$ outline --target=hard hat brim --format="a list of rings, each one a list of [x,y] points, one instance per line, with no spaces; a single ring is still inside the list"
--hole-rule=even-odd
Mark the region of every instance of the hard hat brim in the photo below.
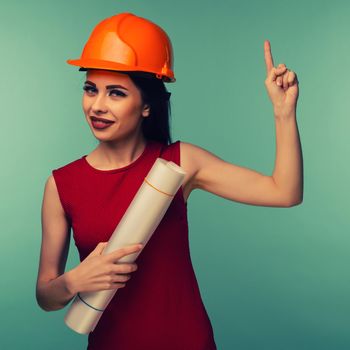
[[[70,59],[65,62],[71,65],[77,66],[86,69],[99,69],[115,71],[120,71],[131,72],[133,71],[138,72],[150,72],[149,69],[143,69],[139,65],[138,67],[126,65],[120,63],[108,61],[101,60],[87,59]],[[168,76],[162,75],[156,72],[152,73],[156,75],[161,75],[162,79],[166,82],[175,82],[176,80],[173,75]]]

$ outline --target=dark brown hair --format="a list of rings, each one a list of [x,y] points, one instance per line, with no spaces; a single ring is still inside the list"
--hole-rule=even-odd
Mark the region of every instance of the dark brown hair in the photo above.
[[[150,116],[143,118],[142,127],[143,134],[146,139],[156,140],[167,145],[172,143],[170,128],[170,118],[171,114],[170,99],[170,94],[167,90],[164,83],[161,79],[156,78],[154,74],[139,72],[127,72],[134,84],[139,88],[143,102],[150,105]]]

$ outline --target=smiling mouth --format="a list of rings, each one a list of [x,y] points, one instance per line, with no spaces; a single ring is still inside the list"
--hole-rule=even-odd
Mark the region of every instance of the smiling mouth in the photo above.
[[[107,124],[111,124],[115,122],[114,121],[102,118],[99,118],[92,116],[89,118],[94,122],[102,122]]]

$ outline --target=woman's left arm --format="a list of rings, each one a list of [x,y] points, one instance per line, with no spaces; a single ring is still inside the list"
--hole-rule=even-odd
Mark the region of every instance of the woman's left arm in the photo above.
[[[265,206],[288,207],[300,204],[303,199],[303,170],[301,146],[296,119],[296,105],[298,97],[298,81],[295,73],[287,69],[283,63],[274,68],[271,52],[270,43],[265,41],[264,46],[267,75],[265,85],[273,106],[276,131],[276,154],[275,165],[272,176],[267,176],[256,171],[227,162],[200,147],[187,143],[181,142],[181,147],[188,157],[193,174],[191,181],[193,189],[198,188],[212,193],[227,199],[253,205]]]

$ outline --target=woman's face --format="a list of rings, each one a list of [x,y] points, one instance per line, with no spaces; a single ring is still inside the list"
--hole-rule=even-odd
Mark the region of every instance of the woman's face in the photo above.
[[[149,116],[149,106],[143,103],[140,92],[128,75],[117,72],[100,70],[88,69],[86,76],[86,80],[83,88],[84,90],[82,103],[85,116],[90,127],[96,138],[102,141],[111,141],[131,136],[139,133],[143,118]],[[111,122],[107,124],[95,121],[95,118],[102,118]]]

